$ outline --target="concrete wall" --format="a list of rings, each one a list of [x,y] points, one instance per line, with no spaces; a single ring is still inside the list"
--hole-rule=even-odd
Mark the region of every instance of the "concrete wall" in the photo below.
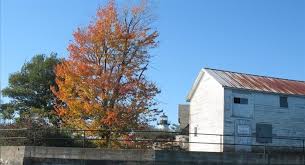
[[[245,91],[230,89],[225,89],[225,106],[224,110],[225,114],[224,130],[224,134],[230,135],[243,136],[243,135],[256,136],[256,123],[262,123],[271,124],[273,137],[305,137],[305,97],[288,96],[288,108],[280,108],[279,97],[282,95],[264,93],[249,91]],[[261,143],[257,143],[255,138],[237,137],[227,137],[224,139],[224,143],[248,144],[257,145],[264,145]],[[273,139],[271,144],[267,145],[286,146],[295,146],[302,147],[302,141],[288,140],[283,139],[279,140],[277,139]],[[248,105],[237,104],[233,104],[233,97],[240,97],[248,99]],[[250,134],[245,133],[245,128],[240,135],[238,132],[238,125],[241,125],[244,129],[246,124],[249,128]],[[242,146],[235,146],[235,150],[241,150]],[[252,150],[247,147],[242,148],[246,150]]]
[[[1,159],[6,159],[9,165],[86,165],[115,164],[128,165],[132,164],[135,165],[139,164],[150,165],[160,164],[164,165],[181,164],[187,165],[190,164],[223,165],[246,165],[244,164],[253,165],[304,165],[304,156],[300,154],[268,154],[238,153],[188,152],[163,151],[143,150],[105,150],[99,149],[77,148],[51,147],[0,147],[1,151]]]
[[[222,152],[222,146],[213,144],[202,144],[205,143],[222,143],[221,137],[212,135],[196,135],[191,133],[195,133],[195,127],[198,133],[211,134],[223,134],[224,118],[224,114],[223,110],[224,104],[224,93],[223,88],[208,72],[204,72],[204,74],[195,91],[190,101],[190,110],[189,133],[190,131],[189,139],[190,143],[189,148],[190,151],[197,151],[218,152]]]
[[[25,146],[0,146],[0,161],[2,164],[0,165],[21,165],[23,164],[23,160],[25,156]]]

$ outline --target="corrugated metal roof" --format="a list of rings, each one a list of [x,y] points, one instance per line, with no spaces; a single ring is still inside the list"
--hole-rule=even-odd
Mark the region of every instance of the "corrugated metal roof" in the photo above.
[[[293,80],[263,76],[256,75],[243,73],[234,72],[221,70],[207,68],[203,69],[206,71],[218,81],[221,85],[225,87],[242,89],[260,91],[264,92],[277,93],[291,95],[298,95],[305,96],[305,81],[301,81]]]

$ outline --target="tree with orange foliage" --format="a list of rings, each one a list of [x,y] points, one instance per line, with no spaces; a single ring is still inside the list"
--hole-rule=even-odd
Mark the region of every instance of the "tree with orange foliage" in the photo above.
[[[71,128],[82,129],[101,129],[117,131],[124,131],[134,129],[138,129],[146,125],[152,120],[154,120],[159,111],[153,108],[157,104],[155,97],[160,91],[153,82],[149,81],[145,75],[151,56],[149,49],[157,47],[157,43],[158,32],[151,28],[152,18],[147,11],[147,5],[145,3],[118,11],[114,1],[109,1],[106,6],[98,10],[96,19],[87,28],[78,28],[74,35],[74,41],[68,46],[69,58],[56,67],[56,80],[58,87],[51,90],[61,102],[56,104],[55,108],[64,125]]]

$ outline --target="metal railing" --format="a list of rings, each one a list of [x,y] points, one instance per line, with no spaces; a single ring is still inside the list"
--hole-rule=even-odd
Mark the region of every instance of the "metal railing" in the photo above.
[[[243,151],[264,153],[277,152],[296,152],[305,153],[305,137],[287,137],[283,136],[269,137],[258,137],[261,138],[272,138],[272,143],[260,143],[256,142],[256,136],[241,136],[221,134],[192,133],[186,134],[191,137],[184,135],[180,132],[169,132],[150,130],[124,131],[100,130],[86,130],[64,129],[0,129],[0,145],[14,145],[37,146],[75,147],[109,148],[114,149],[144,149],[167,150],[188,150],[189,146],[193,146],[198,147],[204,150],[212,150],[224,152],[245,152]]]

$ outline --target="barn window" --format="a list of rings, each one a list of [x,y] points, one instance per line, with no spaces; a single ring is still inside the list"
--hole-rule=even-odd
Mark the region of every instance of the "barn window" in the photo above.
[[[256,142],[261,143],[272,143],[272,126],[271,124],[257,123],[256,126]]]
[[[249,99],[245,98],[234,97],[234,103],[237,104],[248,104],[248,100]]]
[[[284,108],[288,108],[288,98],[285,96],[280,96],[280,107]]]
[[[194,136],[197,137],[197,127],[194,127]]]

